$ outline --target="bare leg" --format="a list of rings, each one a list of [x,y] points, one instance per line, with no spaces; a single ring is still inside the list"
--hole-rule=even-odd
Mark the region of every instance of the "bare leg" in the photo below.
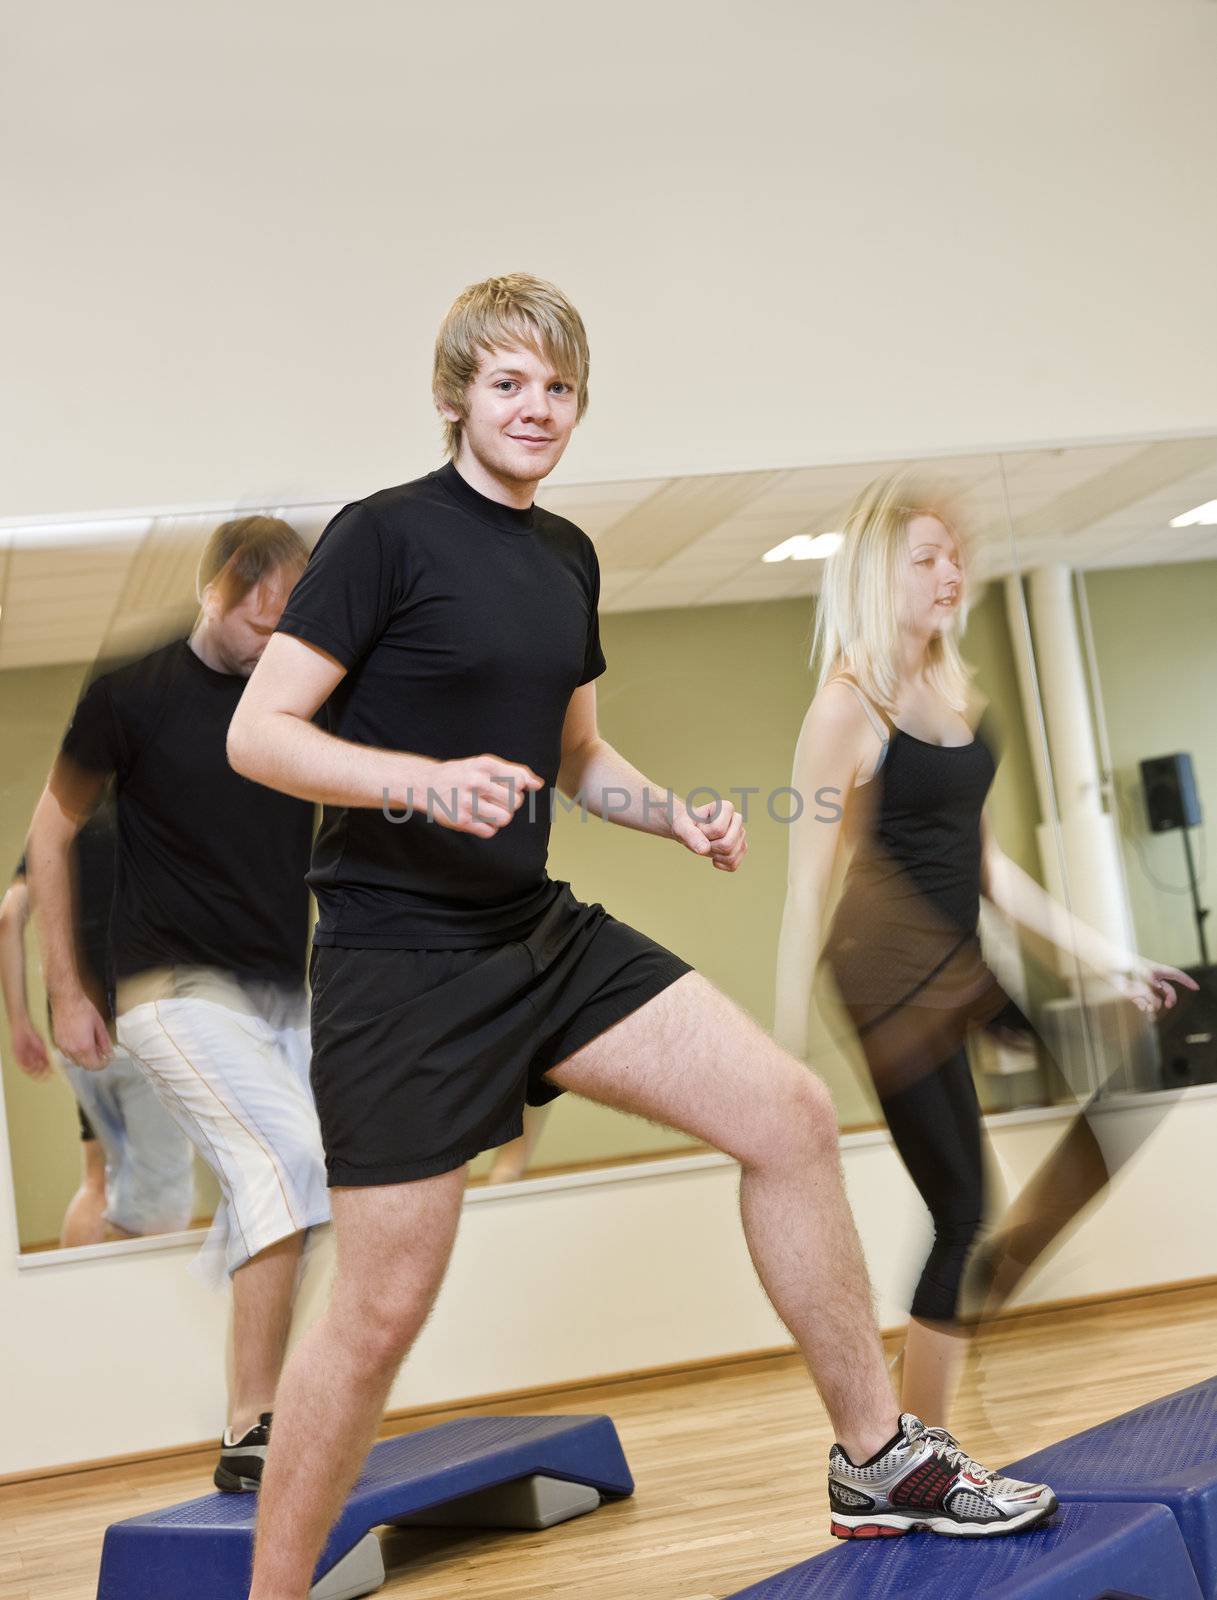
[[[930,1426],[946,1426],[953,1406],[968,1348],[967,1333],[958,1326],[947,1323],[934,1323],[910,1317],[904,1354],[901,1400],[902,1409],[913,1413]]]
[[[60,1245],[66,1248],[102,1243],[108,1234],[104,1215],[107,1201],[105,1153],[99,1139],[82,1140],[82,1171],[80,1185],[66,1208],[61,1228]]]
[[[306,1600],[320,1551],[366,1456],[396,1371],[425,1320],[441,1284],[455,1237],[465,1182],[464,1168],[437,1177],[395,1185],[332,1191],[337,1260],[335,1283],[327,1310],[296,1348],[282,1378],[261,1492],[251,1600]]]
[[[235,1439],[256,1424],[260,1415],[274,1408],[277,1385],[285,1353],[304,1235],[298,1232],[265,1249],[241,1267],[232,1276],[233,1321],[232,1325],[233,1371],[229,1424]]]
[[[523,1178],[527,1172],[548,1116],[549,1106],[526,1106],[523,1114],[524,1130],[521,1136],[499,1148],[487,1179],[488,1183],[495,1184],[515,1182]]]
[[[745,1233],[753,1261],[768,1296],[801,1349],[841,1444],[857,1463],[868,1459],[895,1435],[899,1416],[876,1326],[860,1244],[843,1189],[835,1111],[823,1083],[775,1043],[751,1018],[697,973],[689,973],[551,1071],[553,1081],[583,1096],[651,1119],[694,1136],[735,1157],[741,1164],[740,1200]]]

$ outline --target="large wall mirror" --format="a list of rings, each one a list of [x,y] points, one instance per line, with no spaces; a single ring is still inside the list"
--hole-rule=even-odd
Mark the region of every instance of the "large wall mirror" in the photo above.
[[[974,542],[974,599],[962,648],[999,731],[1001,757],[987,812],[1004,852],[1073,911],[1154,958],[1198,971],[1206,967],[1199,913],[1213,899],[1217,866],[1204,849],[1203,806],[1217,791],[1217,634],[1217,438],[938,458],[924,465],[933,479],[948,482]],[[593,486],[557,482],[540,498],[594,538],[602,566],[602,636],[610,670],[600,681],[601,731],[645,772],[684,795],[697,788],[748,800],[750,854],[738,875],[718,874],[666,843],[573,814],[556,819],[550,871],[679,952],[769,1027],[786,876],[792,752],[813,688],[807,653],[825,551],[858,490],[904,462],[875,463]],[[126,657],[191,627],[196,559],[210,530],[231,511],[0,525],[0,712],[6,748],[0,806],[0,873],[12,874],[46,773],[86,676],[98,661]],[[1041,1106],[1066,1093],[1159,1091],[1217,1079],[1212,1026],[1151,1023],[1065,960],[986,917],[985,947],[1008,988],[1041,1022],[1064,1078],[1033,1050],[978,1044],[972,1064],[987,1112]],[[7,1016],[0,1037],[20,1244],[25,1253],[55,1249],[83,1169],[76,1102],[63,1072],[32,1076],[17,1062]],[[688,1140],[564,1096],[532,1130],[529,1176],[687,1152]],[[875,1124],[879,1114],[831,984],[817,984],[809,1056],[830,1082],[846,1129]],[[45,1039],[45,1001],[31,929],[26,939],[29,1018]],[[271,506],[313,542],[334,507]],[[195,1223],[203,1226],[216,1199],[209,1173],[196,1173]],[[474,1169],[477,1182],[512,1175],[485,1156]]]

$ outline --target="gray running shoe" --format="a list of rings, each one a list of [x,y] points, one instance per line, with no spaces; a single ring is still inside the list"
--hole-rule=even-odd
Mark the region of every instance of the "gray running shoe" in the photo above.
[[[832,1516],[831,1533],[840,1538],[892,1538],[918,1529],[955,1537],[986,1537],[1026,1530],[1043,1522],[1057,1510],[1057,1498],[1046,1485],[1025,1483],[997,1475],[974,1461],[945,1428],[927,1427],[910,1412],[900,1416],[900,1433],[884,1453],[856,1467],[837,1443],[829,1453],[829,1493]]]

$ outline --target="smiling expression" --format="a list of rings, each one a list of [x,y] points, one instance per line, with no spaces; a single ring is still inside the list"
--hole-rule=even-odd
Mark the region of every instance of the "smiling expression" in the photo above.
[[[472,456],[484,471],[504,482],[521,485],[539,482],[553,470],[564,452],[577,421],[577,393],[573,383],[554,371],[547,358],[528,348],[508,348],[485,353],[466,390],[464,415],[442,404],[441,412],[448,420],[462,422],[460,451],[456,463],[459,469],[467,456]]]

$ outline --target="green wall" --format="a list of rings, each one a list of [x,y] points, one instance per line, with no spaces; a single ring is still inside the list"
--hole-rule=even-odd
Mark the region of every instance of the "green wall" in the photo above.
[[[777,947],[786,881],[788,829],[769,818],[762,798],[790,782],[794,745],[814,686],[806,664],[813,612],[809,602],[796,600],[608,615],[601,624],[609,672],[600,680],[600,731],[645,773],[683,794],[701,783],[728,795],[732,786],[758,786],[763,794],[749,803],[749,853],[738,874],[721,874],[673,844],[596,821],[561,817],[556,828],[550,868],[586,899],[598,899],[693,963],[767,1028],[771,1025]],[[965,648],[999,727],[1003,758],[991,799],[991,817],[1002,846],[1033,875],[1040,876],[1034,833],[1038,812],[1002,595],[995,587],[972,609]],[[878,1111],[860,1075],[848,1029],[829,994],[821,990],[810,1056],[830,1083],[844,1124],[877,1121]],[[538,1159],[591,1159],[609,1114],[572,1099],[558,1101]],[[663,1145],[674,1146],[673,1135],[661,1134]]]
[[[1203,812],[1217,805],[1217,561],[1090,571],[1085,580],[1119,807],[1119,829],[1138,947],[1143,953],[1175,965],[1195,965],[1199,956],[1180,833],[1155,835],[1148,832],[1138,764],[1141,759],[1178,752],[1191,752]],[[1217,907],[1217,852],[1204,846],[1212,836],[1207,828],[1192,836],[1204,905]],[[1217,922],[1209,920],[1210,955],[1217,951]]]
[[[61,1073],[41,1083],[27,1078],[13,1060],[6,1014],[0,1016],[0,1048],[21,1243],[39,1242],[57,1237],[65,1203],[75,1188],[79,1174],[79,1142],[74,1097]],[[42,788],[62,730],[75,702],[85,669],[79,665],[0,671],[0,720],[4,752],[3,785],[0,795],[0,880],[6,889],[23,849],[29,820]],[[27,934],[31,1016],[45,1036],[45,1002],[31,928]]]

